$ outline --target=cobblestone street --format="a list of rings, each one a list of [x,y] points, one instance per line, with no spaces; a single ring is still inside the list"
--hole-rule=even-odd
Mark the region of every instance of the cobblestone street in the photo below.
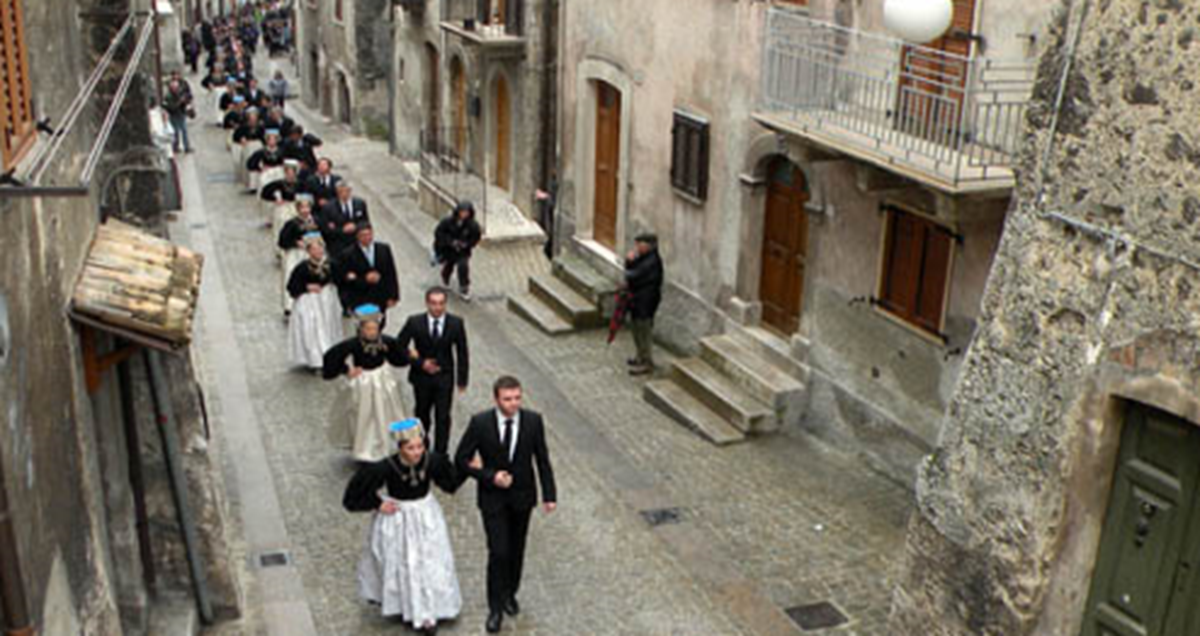
[[[717,448],[680,426],[641,400],[642,381],[626,376],[624,360],[632,346],[625,333],[610,348],[599,330],[551,339],[507,310],[503,298],[524,288],[527,277],[550,268],[537,244],[486,245],[475,255],[476,303],[451,302],[451,311],[466,318],[471,341],[471,388],[455,405],[455,439],[471,414],[490,407],[490,382],[504,372],[525,382],[528,406],[544,412],[559,485],[559,512],[534,515],[520,616],[504,625],[507,634],[668,636],[800,634],[785,610],[827,600],[851,619],[845,625],[813,634],[885,635],[892,567],[901,549],[911,502],[907,490],[870,471],[855,458],[828,450],[795,427],[739,445]],[[184,190],[198,187],[201,206],[188,205],[172,228],[173,239],[206,253],[205,285],[197,334],[198,356],[216,443],[222,447],[234,516],[252,536],[257,499],[237,490],[247,477],[242,439],[259,439],[286,534],[290,564],[260,569],[258,554],[272,546],[244,544],[249,612],[244,622],[221,633],[294,634],[275,625],[278,615],[262,609],[274,597],[276,576],[302,588],[302,597],[285,599],[310,616],[313,633],[325,635],[380,634],[404,631],[358,600],[354,574],[368,518],[343,511],[340,495],[354,468],[346,455],[327,444],[325,428],[336,387],[288,364],[272,235],[263,229],[257,201],[236,186],[221,132],[204,111],[191,129],[197,152],[180,159]],[[377,236],[394,247],[401,278],[402,306],[392,314],[390,334],[403,316],[421,310],[423,289],[438,282],[427,256],[435,220],[416,208],[412,169],[387,153],[386,144],[358,138],[289,102],[289,114],[327,142],[322,150],[369,204]],[[449,523],[466,606],[460,620],[443,628],[443,634],[483,634],[485,543],[471,483],[453,497],[438,493]],[[675,508],[679,517],[661,526],[649,525],[643,512]],[[231,391],[230,364],[240,367],[250,404]]]

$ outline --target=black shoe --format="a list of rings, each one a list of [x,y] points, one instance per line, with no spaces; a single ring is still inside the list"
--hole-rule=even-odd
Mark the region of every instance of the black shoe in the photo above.
[[[641,376],[650,374],[654,371],[653,366],[640,364],[632,367],[628,370],[630,376]]]
[[[626,360],[627,366],[641,366],[642,364],[640,359],[636,357],[630,358]]]
[[[503,612],[508,615],[514,617],[518,615],[520,611],[520,607],[515,597],[511,597],[507,603],[506,602],[503,608]]]
[[[502,626],[503,614],[500,612],[490,612],[486,622],[486,629],[487,633],[496,633],[500,632]]]
[[[420,629],[420,633],[423,636],[436,636],[438,632],[438,629],[436,625],[431,626]]]

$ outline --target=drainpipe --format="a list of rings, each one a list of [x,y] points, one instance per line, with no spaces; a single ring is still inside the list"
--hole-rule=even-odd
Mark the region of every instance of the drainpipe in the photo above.
[[[150,379],[151,398],[154,404],[156,419],[162,440],[164,454],[167,464],[169,479],[184,540],[191,577],[201,620],[206,625],[213,624],[213,613],[202,558],[199,550],[197,534],[187,488],[186,478],[181,464],[176,420],[159,352],[146,349],[143,354]]]
[[[4,621],[3,627],[5,636],[34,636],[35,632],[29,614],[29,610],[25,592],[12,516],[8,503],[2,461],[0,461],[0,604]]]
[[[538,203],[542,207],[543,225],[547,235],[546,251],[548,256],[553,256],[554,245],[555,219],[547,214],[545,208],[556,202],[557,183],[552,183],[557,143],[557,121],[556,104],[558,95],[554,95],[554,84],[557,80],[558,39],[557,32],[558,0],[542,0],[542,26],[541,93],[541,106],[542,136],[540,164],[540,189],[550,193],[550,198]],[[551,208],[551,215],[556,212]]]

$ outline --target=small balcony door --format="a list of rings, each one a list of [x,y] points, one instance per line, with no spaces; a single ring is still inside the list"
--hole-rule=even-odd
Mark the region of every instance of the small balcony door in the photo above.
[[[950,30],[940,38],[921,47],[905,46],[901,52],[901,77],[897,109],[897,127],[905,133],[943,145],[954,146],[962,126],[964,109],[967,105],[964,98],[964,92],[969,80],[969,66],[966,62],[971,53],[971,39],[977,0],[953,0],[953,14]]]

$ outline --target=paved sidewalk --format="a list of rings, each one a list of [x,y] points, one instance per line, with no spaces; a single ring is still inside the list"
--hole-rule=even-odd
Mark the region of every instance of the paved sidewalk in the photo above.
[[[667,636],[800,634],[782,610],[817,601],[831,601],[849,616],[850,623],[818,634],[885,635],[892,563],[902,546],[904,526],[911,504],[907,491],[872,473],[856,459],[831,452],[796,429],[721,450],[709,445],[641,401],[641,382],[624,374],[624,360],[631,348],[624,335],[610,348],[599,331],[550,339],[504,309],[503,296],[524,288],[528,275],[549,270],[537,245],[485,245],[474,259],[476,303],[451,306],[466,317],[472,340],[472,388],[456,407],[456,434],[467,414],[489,406],[488,382],[501,372],[515,373],[525,381],[531,404],[546,414],[563,499],[559,514],[535,518],[522,616],[504,627],[508,634]],[[276,300],[278,273],[251,200],[225,181],[230,166],[215,128],[193,131],[201,150],[191,158],[207,182],[204,197],[213,246],[207,268],[220,268],[248,391],[305,598],[319,634],[371,634],[397,631],[355,599],[353,572],[367,519],[341,511],[340,495],[351,466],[324,442],[324,418],[335,387],[287,367],[284,352],[286,333]],[[420,310],[420,291],[438,280],[426,257],[435,220],[416,208],[410,167],[387,153],[386,144],[360,139],[298,107],[288,106],[294,116],[327,142],[325,148],[368,201],[381,238],[395,246],[403,283],[403,313]],[[484,544],[470,484],[455,497],[440,496],[449,521],[467,607],[461,620],[443,631],[448,634],[482,634]],[[678,510],[677,522],[651,528],[641,513],[662,508]],[[226,444],[231,422],[219,391],[214,428]],[[204,332],[199,343],[207,360],[226,356]],[[221,633],[267,633],[252,620]]]

